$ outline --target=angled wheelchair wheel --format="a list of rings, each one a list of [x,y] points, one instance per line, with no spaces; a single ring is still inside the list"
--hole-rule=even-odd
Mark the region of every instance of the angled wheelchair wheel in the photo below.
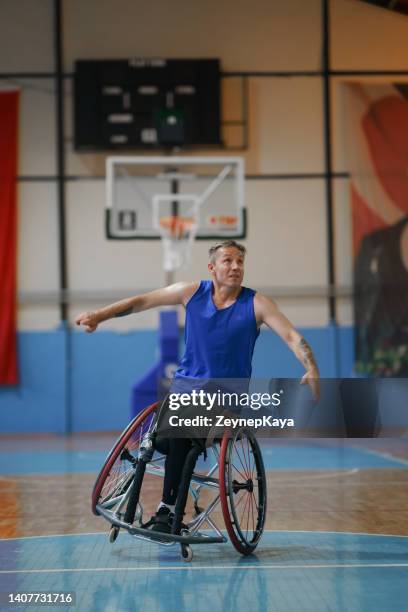
[[[225,434],[222,440],[219,462],[220,498],[225,525],[231,541],[238,552],[245,555],[251,554],[255,549],[262,535],[265,521],[267,497],[265,469],[259,444],[251,432],[242,428],[229,434]]]
[[[140,414],[135,417],[121,435],[110,452],[96,480],[92,494],[92,511],[97,514],[96,505],[110,506],[110,502],[114,508],[116,498],[124,495],[131,485],[137,463],[137,456],[143,436],[150,431],[154,422],[159,403],[157,402],[144,409]]]

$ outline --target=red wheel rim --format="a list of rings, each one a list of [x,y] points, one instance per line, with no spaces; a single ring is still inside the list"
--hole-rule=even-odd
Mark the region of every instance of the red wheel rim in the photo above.
[[[111,487],[115,487],[115,482],[120,475],[110,474],[113,467],[123,449],[127,444],[129,451],[137,449],[140,439],[140,434],[144,431],[141,427],[146,420],[157,408],[160,402],[155,402],[143,410],[140,414],[135,417],[121,435],[110,452],[96,480],[92,494],[92,512],[97,515],[96,508],[107,480],[111,475]],[[110,494],[108,489],[106,495]],[[140,432],[137,432],[138,428],[140,428]]]

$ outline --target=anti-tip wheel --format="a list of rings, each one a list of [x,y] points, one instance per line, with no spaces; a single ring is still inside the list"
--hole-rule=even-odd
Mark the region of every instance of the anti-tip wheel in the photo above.
[[[116,526],[112,526],[109,532],[109,541],[110,543],[114,543],[116,540],[118,536],[120,528]]]
[[[193,558],[193,552],[190,546],[188,545],[182,545],[182,549],[181,551],[183,560],[187,562],[191,562]]]

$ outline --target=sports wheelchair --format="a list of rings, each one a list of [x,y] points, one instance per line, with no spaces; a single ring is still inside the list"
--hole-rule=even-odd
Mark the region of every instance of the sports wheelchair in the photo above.
[[[226,432],[205,450],[206,461],[212,457],[212,466],[203,473],[196,471],[196,463],[203,449],[193,445],[185,460],[176,502],[171,534],[146,529],[148,505],[153,515],[160,498],[165,456],[155,449],[154,443],[160,405],[159,401],[149,406],[133,419],[112,448],[96,480],[92,495],[92,511],[106,519],[111,526],[108,539],[113,544],[122,528],[134,537],[155,542],[165,546],[180,544],[182,559],[191,562],[193,555],[191,545],[228,542],[226,538],[210,516],[220,503],[227,533],[235,549],[243,555],[249,555],[254,551],[262,535],[266,514],[267,492],[265,470],[259,445],[252,433],[243,428]],[[182,522],[188,501],[191,505],[192,518],[185,526]],[[205,508],[199,505],[201,495],[206,496],[206,489],[213,497]],[[199,530],[205,525],[211,528],[212,534],[205,532]]]

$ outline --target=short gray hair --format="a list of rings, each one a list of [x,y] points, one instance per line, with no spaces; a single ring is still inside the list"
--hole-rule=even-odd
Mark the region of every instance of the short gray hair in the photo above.
[[[246,254],[246,250],[245,246],[235,241],[230,239],[222,242],[217,243],[209,249],[209,257],[211,262],[214,262],[216,255],[217,251],[222,248],[235,248],[239,250],[244,257]]]

